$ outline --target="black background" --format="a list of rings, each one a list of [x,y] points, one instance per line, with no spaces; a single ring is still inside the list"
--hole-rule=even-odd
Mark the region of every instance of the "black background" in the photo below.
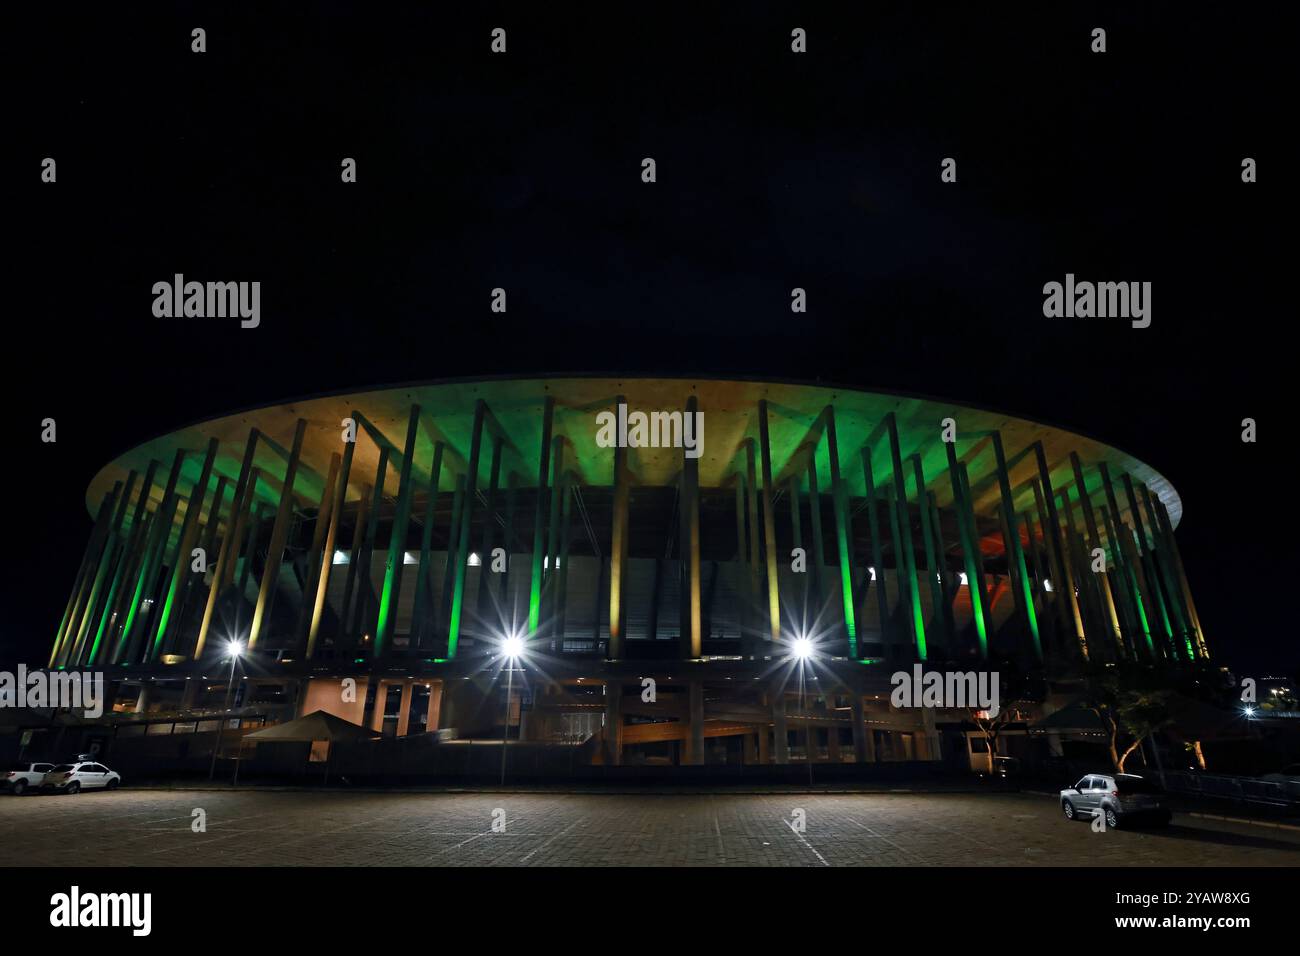
[[[0,657],[43,663],[91,526],[84,489],[100,465],[137,442],[202,417],[318,392],[445,377],[571,372],[749,375],[895,389],[999,409],[1082,431],[1137,454],[1171,479],[1186,508],[1178,536],[1213,657],[1249,675],[1295,671],[1298,645],[1281,613],[1296,574],[1290,541],[1294,488],[1287,462],[1294,311],[1289,259],[1292,106],[1282,92],[1295,32],[1274,10],[1140,4],[780,5],[655,3],[650,5],[374,5],[366,13],[313,4],[258,4],[243,12],[197,4],[7,9],[5,181],[17,185],[10,223],[6,402],[13,427],[4,448],[5,608]],[[153,319],[151,285],[178,272],[197,278],[262,282],[262,324]],[[1042,285],[1070,271],[1081,279],[1153,282],[1153,325],[1044,319]],[[507,288],[509,313],[489,312],[489,291]],[[940,160],[957,158],[959,183],[940,183]],[[489,31],[507,28],[508,53],[491,55]],[[358,160],[358,184],[340,183],[342,157]],[[1260,444],[1242,444],[1240,421],[1259,421]],[[789,311],[793,286],[808,290],[808,314]],[[790,53],[790,29],[808,30],[808,53]],[[39,182],[43,157],[57,158],[58,184]],[[40,443],[40,419],[58,420],[58,443]],[[1259,183],[1240,182],[1244,156],[1259,160]],[[1108,29],[1108,53],[1089,52],[1095,26]],[[644,156],[658,161],[658,183],[640,182]],[[206,28],[208,53],[190,52],[193,27]]]

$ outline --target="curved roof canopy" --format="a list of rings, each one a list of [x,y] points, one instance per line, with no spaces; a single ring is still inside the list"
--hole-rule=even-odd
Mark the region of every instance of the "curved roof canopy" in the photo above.
[[[141,444],[103,467],[88,486],[87,504],[93,514],[114,483],[159,462],[151,497],[156,506],[176,449],[188,450],[176,491],[185,499],[198,479],[209,439],[220,441],[213,474],[236,482],[250,428],[260,432],[254,463],[258,471],[257,498],[269,504],[279,500],[297,419],[307,420],[301,464],[293,491],[300,507],[318,506],[332,454],[343,450],[342,420],[355,416],[358,426],[348,501],[360,499],[363,482],[375,475],[380,445],[388,445],[391,463],[401,462],[412,405],[420,406],[420,420],[412,472],[418,482],[427,484],[435,441],[446,445],[440,490],[451,491],[469,456],[476,401],[487,403],[486,428],[504,442],[503,476],[514,471],[522,488],[536,484],[545,399],[555,399],[554,434],[565,440],[565,462],[589,485],[612,485],[614,450],[597,445],[597,415],[624,399],[630,411],[680,411],[693,395],[704,418],[703,452],[698,461],[701,487],[725,486],[745,463],[746,440],[759,441],[759,400],[767,400],[774,479],[778,481],[805,468],[809,450],[815,447],[824,490],[829,490],[829,464],[823,411],[833,406],[842,475],[851,497],[865,494],[861,449],[870,445],[875,483],[880,487],[892,472],[892,456],[884,423],[890,412],[896,416],[903,462],[919,454],[928,486],[942,508],[953,501],[946,450],[941,438],[944,418],[956,421],[958,458],[967,464],[976,512],[993,515],[1000,501],[991,433],[1001,433],[1017,511],[1034,509],[1031,479],[1038,474],[1034,443],[1041,442],[1057,494],[1076,483],[1069,453],[1077,452],[1094,506],[1106,503],[1098,464],[1106,462],[1114,482],[1126,473],[1163,502],[1175,527],[1181,518],[1182,504],[1172,485],[1154,469],[1126,453],[1088,437],[1005,414],[929,399],[814,385],[740,380],[593,377],[483,380],[416,384],[291,401],[197,423]],[[671,485],[683,465],[681,448],[632,448],[627,456],[637,484]],[[388,468],[385,493],[396,496],[400,468]],[[1128,511],[1122,490],[1118,490],[1121,512]]]

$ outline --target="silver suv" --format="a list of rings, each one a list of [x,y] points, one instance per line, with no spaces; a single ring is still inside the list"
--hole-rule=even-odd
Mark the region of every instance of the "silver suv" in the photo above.
[[[1162,825],[1168,823],[1171,817],[1164,790],[1155,782],[1134,774],[1091,774],[1083,777],[1074,786],[1060,791],[1061,807],[1067,819],[1089,818],[1104,815],[1107,827],[1119,828],[1124,822],[1146,817]]]

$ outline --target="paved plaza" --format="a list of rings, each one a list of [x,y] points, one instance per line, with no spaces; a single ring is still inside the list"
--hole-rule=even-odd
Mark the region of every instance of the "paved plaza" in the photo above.
[[[1053,798],[1031,794],[786,794],[360,793],[130,789],[70,796],[0,797],[0,864],[61,866],[386,865],[437,866],[944,866],[1300,865],[1300,831],[1208,820],[1179,814],[1168,829],[1093,832],[1087,823],[1064,821]],[[195,810],[203,810],[206,832],[194,832]]]

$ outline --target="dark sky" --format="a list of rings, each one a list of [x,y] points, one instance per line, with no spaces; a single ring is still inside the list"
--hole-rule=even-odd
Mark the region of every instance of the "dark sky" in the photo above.
[[[1283,85],[1293,27],[1268,9],[1196,11],[1159,5],[906,5],[907,12],[699,3],[578,7],[420,4],[364,16],[297,4],[238,16],[187,3],[162,14],[124,6],[9,12],[5,181],[12,184],[7,395],[14,426],[4,471],[8,562],[0,658],[44,659],[90,529],[83,493],[97,467],[135,442],[201,417],[315,392],[478,374],[605,372],[766,376],[900,390],[987,406],[1081,430],[1140,455],[1172,480],[1186,506],[1178,536],[1213,656],[1250,674],[1295,670],[1299,655],[1281,610],[1293,576],[1283,387],[1294,377],[1289,250],[1274,222],[1291,222]],[[261,280],[263,325],[153,319],[151,285],[178,271],[199,279]],[[1121,321],[1048,321],[1041,313],[1044,281],[1079,278],[1153,282],[1153,325],[1140,331]],[[509,313],[488,312],[489,290],[508,289]],[[359,183],[340,184],[341,157],[357,158]],[[1242,444],[1240,420],[1257,418],[1262,442]],[[39,420],[57,418],[58,444],[40,443]],[[791,315],[789,292],[807,288],[809,313]],[[488,52],[492,27],[508,30],[508,53]],[[790,53],[790,29],[807,29],[809,53]],[[39,183],[43,157],[57,158],[58,184]],[[1259,183],[1240,182],[1244,156],[1259,160]],[[192,27],[207,29],[208,53],[190,53]],[[940,160],[957,159],[958,183],[940,183]],[[1095,26],[1107,28],[1108,53],[1088,51]],[[644,156],[658,161],[658,183],[640,182]]]

